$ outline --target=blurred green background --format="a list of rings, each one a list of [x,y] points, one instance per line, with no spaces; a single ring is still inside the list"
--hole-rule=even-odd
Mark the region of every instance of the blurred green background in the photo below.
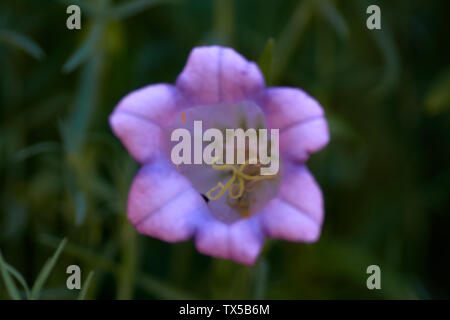
[[[82,1],[2,0],[0,7],[0,246],[9,282],[0,281],[0,299],[9,299],[11,292],[23,298],[37,280],[31,295],[36,298],[73,299],[79,294],[66,288],[66,266],[73,264],[81,266],[83,283],[90,271],[95,271],[86,294],[86,299],[142,299],[215,298],[320,299],[378,298],[423,299],[450,298],[449,258],[450,222],[450,82],[449,1],[281,0],[184,0]],[[286,85],[302,88],[318,99],[325,108],[331,131],[331,143],[319,153],[312,156],[308,164],[323,189],[326,207],[326,215],[321,238],[315,245],[268,240],[256,265],[248,267],[198,254],[192,242],[169,244],[137,234],[126,218],[125,212],[128,189],[138,166],[111,132],[107,119],[114,106],[128,92],[151,83],[174,82],[193,46],[216,44],[231,46],[251,60],[259,61],[271,85]],[[366,29],[366,7],[377,3],[382,9],[382,31]],[[79,4],[82,11],[82,30],[68,30],[66,9],[69,4]],[[368,290],[366,268],[373,263],[381,267],[381,290]],[[65,236],[68,241],[57,260],[46,263]]]

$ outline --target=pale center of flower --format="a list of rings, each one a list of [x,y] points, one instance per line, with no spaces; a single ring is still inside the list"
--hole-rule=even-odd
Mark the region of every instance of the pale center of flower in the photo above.
[[[199,132],[195,132],[194,122],[202,121],[202,128],[203,132],[209,129],[214,128],[224,133],[222,141],[211,141],[214,139],[206,139],[209,141],[192,141],[189,152],[193,160],[189,163],[175,163],[176,169],[190,180],[192,184],[205,200],[213,215],[224,222],[231,223],[237,220],[249,217],[261,211],[268,202],[277,195],[282,173],[281,161],[278,157],[279,169],[275,174],[262,174],[261,169],[271,166],[267,162],[261,163],[260,154],[254,148],[258,148],[247,139],[245,145],[245,160],[237,161],[238,148],[234,146],[234,161],[226,161],[228,149],[226,143],[226,129],[239,129],[245,130],[250,129],[256,130],[259,142],[260,129],[266,129],[264,114],[258,105],[251,101],[246,101],[236,104],[219,105],[194,107],[184,110],[165,130],[165,138],[169,143],[168,153],[173,152],[174,148],[181,140],[171,141],[171,136],[176,128],[185,128],[190,132],[192,139]],[[211,161],[193,163],[195,150],[201,144],[202,151],[204,149],[217,142],[221,152],[216,151]],[[185,160],[189,158],[184,154],[187,150],[181,150],[181,156]],[[267,139],[269,151],[271,141]],[[204,153],[202,159],[206,161]],[[254,154],[251,161],[250,154]]]

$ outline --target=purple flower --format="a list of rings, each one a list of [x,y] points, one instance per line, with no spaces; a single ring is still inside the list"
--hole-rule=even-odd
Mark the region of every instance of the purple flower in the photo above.
[[[258,257],[266,237],[278,238],[290,241],[313,242],[319,238],[324,214],[322,193],[313,176],[304,165],[310,154],[323,148],[329,142],[329,133],[323,110],[316,100],[298,88],[278,87],[267,88],[262,75],[256,64],[248,61],[232,49],[217,46],[193,48],[184,69],[177,79],[175,86],[168,84],[154,84],[132,92],[122,99],[109,119],[113,131],[134,158],[143,165],[132,183],[128,201],[128,218],[140,233],[170,242],[182,241],[194,237],[197,250],[208,255],[233,260],[240,263],[252,265]],[[262,127],[279,129],[281,168],[276,178],[258,181],[245,180],[244,194],[240,197],[249,200],[241,204],[226,196],[216,200],[207,201],[206,192],[220,182],[226,183],[232,173],[215,169],[209,165],[187,165],[175,166],[170,159],[170,133],[173,128],[186,126],[191,131],[193,119],[202,119],[204,127],[239,128],[243,124],[248,127]]]

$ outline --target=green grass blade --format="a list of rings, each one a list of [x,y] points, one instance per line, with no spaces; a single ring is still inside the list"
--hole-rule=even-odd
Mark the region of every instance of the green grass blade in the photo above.
[[[18,161],[23,161],[33,156],[45,153],[54,152],[56,152],[60,150],[60,144],[57,142],[53,142],[49,141],[47,142],[43,142],[27,147],[24,149],[16,153],[12,158],[15,161],[20,162]]]
[[[85,194],[82,192],[76,192],[74,196],[75,206],[75,225],[77,226],[81,226],[85,219],[87,208],[87,202]]]
[[[156,5],[165,3],[166,2],[170,2],[170,0],[134,0],[136,1],[126,3],[118,6],[112,9],[111,18],[116,19],[124,19],[139,13]]]
[[[160,299],[189,300],[197,299],[197,297],[192,295],[165,282],[157,279],[145,273],[139,272],[136,276],[136,285],[153,296]],[[116,276],[120,274],[120,267],[106,257],[102,257],[99,253],[93,252],[77,245],[69,244],[65,253],[83,260],[87,263],[94,265],[96,268],[100,268]],[[39,238],[40,242],[46,245],[54,247],[56,246],[54,236],[43,234]]]
[[[83,147],[86,139],[88,128],[93,113],[96,107],[98,90],[100,83],[100,77],[102,66],[102,56],[100,52],[96,52],[87,62],[83,67],[80,75],[79,82],[74,105],[68,119],[63,122],[61,126],[61,132],[64,143],[64,148],[69,152],[76,155]]]
[[[17,288],[11,276],[8,271],[6,262],[3,260],[3,256],[0,250],[0,271],[5,284],[7,289],[8,293],[13,300],[21,300],[21,297]]]
[[[86,280],[81,290],[77,299],[78,300],[84,300],[88,289],[89,287],[90,282],[94,274],[94,272],[92,271],[90,271]]]
[[[273,38],[269,38],[267,41],[262,53],[259,59],[258,64],[265,78],[266,82],[268,86],[271,84],[271,75],[273,64],[273,56],[275,43]]]
[[[383,75],[379,82],[379,84],[374,90],[373,94],[377,96],[382,96],[387,94],[397,87],[400,79],[401,67],[401,63],[396,43],[394,39],[393,35],[386,22],[383,22],[383,32],[370,32],[374,39],[384,60],[384,70]]]
[[[261,300],[264,299],[267,290],[267,286],[269,274],[269,268],[268,261],[265,259],[261,259],[257,264],[253,270],[254,283],[254,287],[253,298],[257,300]]]
[[[323,0],[318,6],[318,10],[321,15],[328,21],[335,31],[339,37],[344,40],[349,38],[349,28],[343,16],[336,7],[335,4],[328,0]]]
[[[289,21],[277,41],[277,45],[275,49],[274,60],[274,64],[272,76],[272,81],[276,84],[281,76],[284,72],[301,39],[302,36],[312,17],[316,3],[311,0],[303,0],[305,1],[300,1],[297,7],[294,11]]]
[[[233,16],[234,10],[233,5],[233,1],[229,0],[218,0],[214,2],[214,26],[218,39],[218,44],[229,46],[231,45],[232,38],[233,32]]]
[[[67,61],[64,65],[62,69],[64,73],[69,73],[76,69],[80,65],[88,59],[94,50],[97,43],[101,37],[103,33],[104,27],[104,23],[100,22],[93,25],[88,35],[84,41],[80,46]]]
[[[65,250],[65,254],[70,255],[82,260],[87,263],[94,265],[95,267],[114,274],[118,273],[118,269],[114,262],[103,256],[99,252],[94,252],[81,246],[72,244],[71,243],[66,246]],[[41,234],[38,238],[39,242],[47,246],[54,248],[58,247],[59,239],[51,235],[45,234]]]
[[[30,291],[25,279],[19,271],[11,265],[7,263],[4,264],[6,264],[6,268],[11,275],[13,275],[22,286],[24,289],[26,296],[27,299],[31,298],[30,297]]]
[[[24,51],[33,57],[39,60],[45,56],[44,52],[39,45],[32,40],[26,36],[14,31],[6,30],[0,30],[0,42],[8,44]]]
[[[36,299],[39,297],[41,289],[49,276],[55,265],[59,257],[67,242],[67,238],[64,238],[61,242],[56,251],[52,257],[46,261],[32,288],[31,297],[31,299]]]

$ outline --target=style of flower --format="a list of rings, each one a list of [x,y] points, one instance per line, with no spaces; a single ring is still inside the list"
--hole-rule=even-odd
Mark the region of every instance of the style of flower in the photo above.
[[[287,87],[266,87],[264,79],[256,64],[247,60],[231,48],[212,46],[194,48],[190,54],[186,65],[174,84],[158,84],[150,85],[130,93],[121,100],[109,118],[112,130],[129,152],[142,166],[132,184],[128,199],[127,214],[130,221],[140,233],[169,242],[185,241],[193,237],[198,251],[211,256],[233,260],[239,263],[253,265],[259,255],[266,237],[302,242],[314,242],[319,238],[324,214],[323,199],[321,189],[305,165],[309,155],[323,148],[329,142],[329,131],[322,107],[311,97],[300,89]],[[203,120],[204,127],[217,128],[263,127],[269,129],[279,129],[279,141],[281,168],[277,175],[263,178],[259,173],[260,164],[223,165],[215,163],[211,165],[199,164],[174,166],[170,157],[170,129],[184,126],[192,130],[191,120]]]

